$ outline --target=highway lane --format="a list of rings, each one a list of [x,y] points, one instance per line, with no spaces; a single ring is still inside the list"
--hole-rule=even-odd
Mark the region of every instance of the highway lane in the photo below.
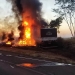
[[[32,70],[24,68],[24,69],[21,68],[14,65],[9,64],[4,62],[0,62],[0,69],[1,67],[0,73],[2,69],[2,73],[0,75],[46,75],[44,74],[43,73]]]
[[[0,51],[0,68],[6,72],[10,75],[75,75],[75,66],[71,65],[72,64],[68,64],[53,62],[44,60],[36,58],[33,58],[31,57],[18,54],[9,52]]]

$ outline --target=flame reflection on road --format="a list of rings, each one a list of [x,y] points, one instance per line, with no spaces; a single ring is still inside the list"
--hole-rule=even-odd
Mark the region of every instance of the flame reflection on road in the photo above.
[[[29,63],[24,63],[20,64],[17,64],[17,66],[26,67],[32,68],[36,66],[35,64]]]

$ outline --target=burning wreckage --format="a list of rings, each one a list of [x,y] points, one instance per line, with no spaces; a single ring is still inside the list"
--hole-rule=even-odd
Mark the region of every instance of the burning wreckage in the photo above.
[[[6,37],[4,33],[3,36],[4,36],[1,44],[9,45],[14,46],[37,46],[38,44],[41,45],[45,42],[45,43],[48,42],[46,43],[53,41],[51,40],[56,40],[57,38],[57,29],[53,28],[51,29],[47,28],[43,28],[43,24],[44,25],[41,21],[42,21],[41,14],[41,8],[42,4],[38,1],[40,0],[11,0],[11,1],[13,5],[13,7],[17,7],[17,11],[19,11],[19,13],[18,14],[16,13],[18,12],[14,11],[16,14],[17,15],[21,16],[21,23],[18,28],[18,29],[20,32],[18,40],[16,41],[14,37],[13,38],[14,32],[11,32],[11,34],[8,34]]]

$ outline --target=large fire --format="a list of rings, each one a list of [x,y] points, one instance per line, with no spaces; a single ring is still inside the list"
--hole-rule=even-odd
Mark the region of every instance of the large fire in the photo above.
[[[31,32],[32,28],[31,30],[31,27],[27,21],[23,21],[23,23],[22,24],[24,28],[23,33],[24,31],[23,38],[19,40],[19,46],[36,46],[35,41],[32,37]]]
[[[11,3],[14,3],[11,5],[13,5],[12,9],[14,9],[15,16],[17,20],[17,22],[19,25],[17,29],[18,33],[16,33],[20,35],[16,37],[15,38],[16,31],[15,33],[16,28],[13,29],[12,27],[12,31],[14,31],[10,33],[7,37],[8,38],[4,38],[4,35],[3,38],[2,43],[4,39],[5,41],[4,42],[9,45],[11,44],[13,46],[36,46],[37,44],[37,43],[41,42],[40,36],[41,37],[40,33],[41,27],[41,19],[42,21],[41,13],[41,9],[42,3],[38,0],[11,0]]]

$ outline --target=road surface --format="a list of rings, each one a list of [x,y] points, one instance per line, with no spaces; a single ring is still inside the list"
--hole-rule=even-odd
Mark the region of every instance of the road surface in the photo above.
[[[33,58],[31,57],[18,54],[9,52],[0,51],[0,75],[75,75],[75,66],[71,65],[72,64],[68,64],[53,62],[44,60],[36,58]]]

